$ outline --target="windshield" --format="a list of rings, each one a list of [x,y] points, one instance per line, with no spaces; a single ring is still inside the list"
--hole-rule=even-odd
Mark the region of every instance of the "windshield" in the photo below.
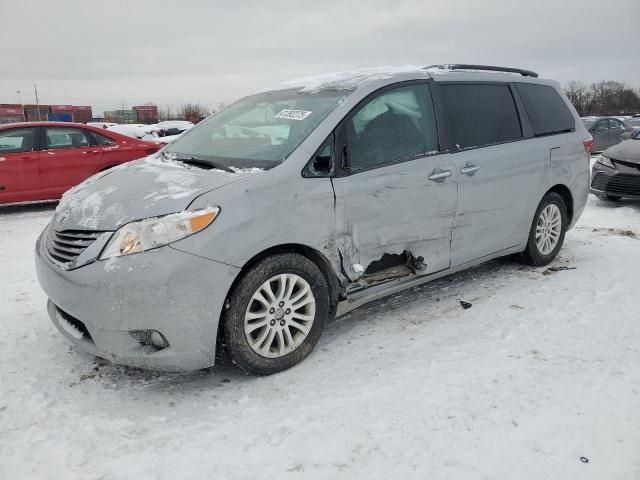
[[[182,159],[191,159],[208,160],[227,167],[246,168],[255,167],[269,169],[286,159],[350,91],[346,90],[328,90],[311,93],[286,90],[266,92],[243,98],[202,122],[169,145],[165,151]]]
[[[582,121],[586,129],[590,129],[595,123],[598,120],[594,119],[582,119]]]

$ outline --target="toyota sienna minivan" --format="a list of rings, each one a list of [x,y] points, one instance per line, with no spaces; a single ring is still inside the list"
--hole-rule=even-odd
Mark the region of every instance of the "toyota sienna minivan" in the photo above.
[[[574,225],[584,209],[588,193],[591,138],[558,84],[527,70],[473,65],[436,66],[371,69],[298,79],[244,98],[206,119],[158,153],[95,175],[66,193],[36,244],[37,275],[48,298],[48,312],[55,326],[80,349],[119,364],[169,371],[185,371],[209,367],[222,356],[252,374],[272,374],[293,366],[311,353],[327,321],[367,302],[501,256],[518,253],[531,265],[545,265],[558,256],[566,231]]]

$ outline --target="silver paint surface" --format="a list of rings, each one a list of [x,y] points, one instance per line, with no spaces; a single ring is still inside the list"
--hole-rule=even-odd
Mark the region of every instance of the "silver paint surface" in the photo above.
[[[192,209],[220,206],[222,212],[207,229],[165,247],[112,260],[94,261],[69,272],[52,263],[43,251],[42,236],[36,248],[37,277],[52,303],[48,309],[56,326],[55,305],[86,324],[96,343],[93,347],[59,329],[80,348],[118,363],[165,370],[192,370],[214,364],[218,323],[230,287],[249,260],[271,248],[294,244],[313,249],[327,260],[339,285],[345,289],[363,274],[352,266],[366,266],[386,253],[410,252],[425,259],[426,270],[341,300],[339,314],[363,303],[501,255],[524,250],[534,213],[544,193],[558,184],[568,188],[573,198],[573,226],[584,208],[588,191],[588,160],[582,142],[589,137],[571,104],[564,98],[576,119],[576,132],[513,142],[455,153],[442,153],[338,178],[305,178],[300,174],[310,158],[349,111],[367,95],[386,85],[414,79],[528,82],[549,85],[561,92],[557,82],[501,74],[458,72],[441,73],[419,70],[380,74],[355,82],[355,91],[343,100],[283,163],[270,170],[253,173],[232,173],[194,168],[162,160],[158,154],[94,177],[69,192],[60,203],[52,226],[57,229],[87,229],[111,231],[130,221]],[[165,335],[171,346],[154,354],[143,351],[127,332],[136,329],[155,329]],[[440,170],[452,170],[452,175],[440,183],[428,180],[429,175]],[[464,175],[461,170],[471,164],[481,166],[473,175]]]

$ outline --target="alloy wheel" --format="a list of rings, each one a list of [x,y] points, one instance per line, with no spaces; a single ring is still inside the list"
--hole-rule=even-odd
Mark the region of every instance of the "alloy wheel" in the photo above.
[[[253,351],[264,357],[271,358],[279,358],[293,351],[301,345],[309,333],[315,319],[316,303],[311,287],[305,279],[295,274],[288,273],[275,275],[262,284],[252,296],[248,304],[244,318],[244,331],[248,342]]]
[[[542,255],[549,255],[557,247],[562,231],[562,216],[559,207],[552,203],[546,206],[540,213],[536,226],[535,239],[538,250]]]

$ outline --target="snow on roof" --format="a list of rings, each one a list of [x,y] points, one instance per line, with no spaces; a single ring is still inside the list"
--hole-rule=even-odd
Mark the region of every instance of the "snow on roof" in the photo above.
[[[376,80],[391,78],[397,75],[408,73],[414,73],[426,77],[424,67],[412,65],[406,65],[398,67],[387,66],[370,68],[366,68],[348,71],[331,73],[297,78],[281,83],[274,88],[266,89],[265,91],[296,89],[301,92],[315,92],[325,90],[351,90],[363,83]]]

